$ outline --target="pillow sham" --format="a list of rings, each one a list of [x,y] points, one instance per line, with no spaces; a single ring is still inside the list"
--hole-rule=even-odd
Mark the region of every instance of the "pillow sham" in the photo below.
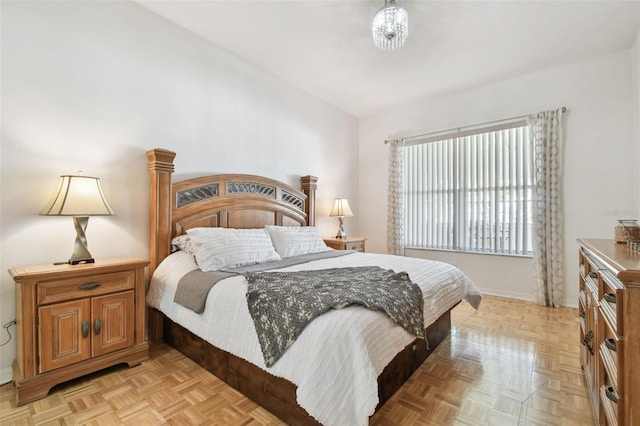
[[[201,271],[209,271],[280,260],[281,258],[275,250],[270,238],[265,229],[237,229],[212,227],[214,228],[193,228],[186,231],[194,247],[196,261]]]
[[[188,235],[185,234],[174,237],[171,242],[172,247],[172,252],[179,251],[177,250],[183,251],[188,254],[195,256],[195,249],[193,244],[191,240]]]
[[[292,227],[268,225],[265,227],[278,254],[283,258],[332,250],[332,249],[326,246],[317,228],[313,227]]]

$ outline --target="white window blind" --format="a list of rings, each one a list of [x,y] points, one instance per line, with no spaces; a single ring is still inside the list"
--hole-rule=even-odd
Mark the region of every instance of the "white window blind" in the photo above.
[[[532,221],[532,153],[529,141],[529,130],[524,121],[425,139],[406,145],[403,154],[404,165],[405,247],[452,250],[517,255],[532,255],[531,235]]]

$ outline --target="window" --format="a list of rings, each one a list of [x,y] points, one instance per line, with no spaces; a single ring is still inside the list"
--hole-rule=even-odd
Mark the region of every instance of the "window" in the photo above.
[[[526,122],[520,121],[495,127],[466,131],[407,143],[403,151],[404,171],[405,247],[464,251],[516,255],[532,255],[532,188],[533,182],[532,151],[529,141],[529,132]]]

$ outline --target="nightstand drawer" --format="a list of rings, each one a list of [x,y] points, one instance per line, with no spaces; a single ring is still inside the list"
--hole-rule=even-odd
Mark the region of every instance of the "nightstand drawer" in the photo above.
[[[365,251],[364,250],[364,242],[362,241],[355,241],[353,242],[349,242],[345,243],[345,250],[355,250],[361,252]]]
[[[106,294],[135,288],[135,270],[120,272],[110,273],[41,282],[37,283],[37,304],[46,304]]]
[[[365,244],[366,238],[356,237],[348,237],[346,238],[327,238],[323,240],[327,246],[336,250],[354,250],[360,252],[365,252]]]

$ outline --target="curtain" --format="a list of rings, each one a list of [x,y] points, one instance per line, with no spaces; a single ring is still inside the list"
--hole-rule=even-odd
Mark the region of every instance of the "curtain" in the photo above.
[[[533,154],[534,177],[533,194],[533,224],[534,298],[536,303],[547,306],[559,307],[563,296],[562,251],[562,205],[561,188],[563,137],[561,123],[563,108],[553,111],[546,111],[530,115],[528,119],[528,123]]]
[[[402,191],[403,189],[403,152],[404,142],[401,140],[389,140],[390,152],[388,190],[388,204],[387,246],[389,254],[400,255],[404,255],[404,203]]]

